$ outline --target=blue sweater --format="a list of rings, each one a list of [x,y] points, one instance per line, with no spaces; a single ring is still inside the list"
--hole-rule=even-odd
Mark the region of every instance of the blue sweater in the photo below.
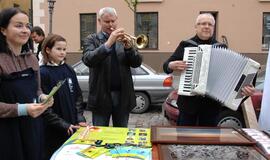
[[[44,93],[48,94],[55,85],[61,80],[67,79],[66,80],[66,81],[57,92],[54,96],[54,103],[52,107],[53,112],[57,114],[59,117],[63,119],[67,122],[73,124],[77,124],[78,122],[76,106],[76,102],[79,95],[81,91],[79,87],[78,81],[76,77],[76,75],[72,68],[66,64],[65,64],[58,66],[54,66],[44,65],[40,67],[41,79],[41,87]]]

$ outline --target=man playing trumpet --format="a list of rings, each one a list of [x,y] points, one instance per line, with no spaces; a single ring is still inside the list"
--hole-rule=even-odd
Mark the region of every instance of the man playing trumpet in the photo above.
[[[129,117],[129,113],[136,105],[135,93],[134,90],[130,67],[134,68],[140,66],[142,62],[142,58],[135,48],[129,36],[126,36],[123,28],[117,28],[117,14],[115,9],[110,7],[106,7],[99,10],[98,16],[98,20],[101,30],[99,33],[91,34],[87,37],[84,43],[84,48],[82,60],[85,65],[89,67],[89,94],[87,107],[92,111],[92,121],[94,126],[109,126],[110,117],[112,116],[113,126],[116,127],[127,127]]]

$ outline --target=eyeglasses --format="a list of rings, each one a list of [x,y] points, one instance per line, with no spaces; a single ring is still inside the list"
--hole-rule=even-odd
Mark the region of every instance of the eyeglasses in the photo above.
[[[214,25],[214,24],[207,22],[200,22],[202,23],[197,23],[197,25],[205,26],[209,25],[207,26],[213,27]]]

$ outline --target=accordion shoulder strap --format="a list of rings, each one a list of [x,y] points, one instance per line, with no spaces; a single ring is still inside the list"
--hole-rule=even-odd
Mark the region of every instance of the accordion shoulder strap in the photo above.
[[[195,46],[196,46],[200,45],[196,42],[190,39],[189,39],[184,42],[186,42]]]
[[[198,46],[199,44],[193,40],[191,39],[187,39],[189,40],[184,41],[195,46]],[[219,42],[215,42],[217,43],[212,44],[212,46],[217,46],[215,47],[220,46],[224,46],[224,44]]]

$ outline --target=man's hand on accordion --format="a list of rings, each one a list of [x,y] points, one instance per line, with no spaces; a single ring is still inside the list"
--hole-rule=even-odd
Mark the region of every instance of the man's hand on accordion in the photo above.
[[[176,71],[180,71],[181,72],[186,69],[187,65],[185,61],[174,61],[170,62],[168,66],[171,70]]]
[[[242,94],[245,96],[251,96],[255,93],[255,89],[253,85],[247,85],[243,87],[242,90]]]

